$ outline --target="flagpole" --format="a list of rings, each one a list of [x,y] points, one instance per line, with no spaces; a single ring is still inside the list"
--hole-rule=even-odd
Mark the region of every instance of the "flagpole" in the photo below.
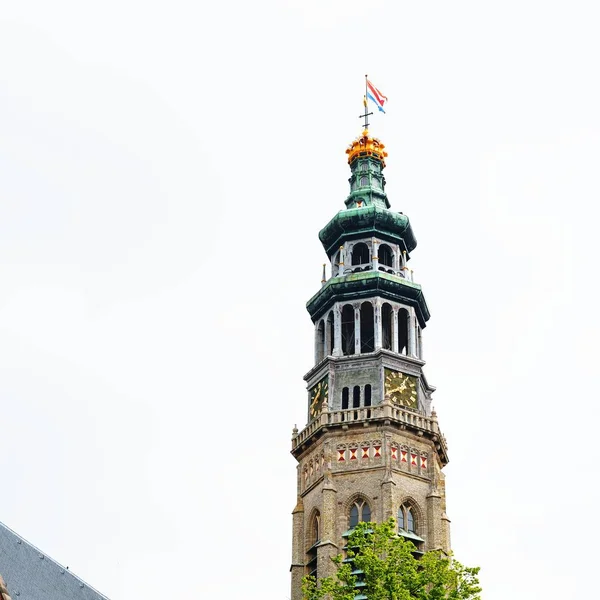
[[[368,101],[367,97],[368,91],[368,74],[365,74],[365,94],[364,98],[365,118],[365,130],[368,130],[368,120],[367,111]]]
[[[368,75],[365,75],[365,93],[363,101],[364,107],[364,114],[358,116],[364,120],[364,124],[363,126],[365,135],[368,134],[368,129],[369,125],[368,118],[369,115],[373,114],[372,112],[368,112],[368,101],[367,97],[368,91]]]

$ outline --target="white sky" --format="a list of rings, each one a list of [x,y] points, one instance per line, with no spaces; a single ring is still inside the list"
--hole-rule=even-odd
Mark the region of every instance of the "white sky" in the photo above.
[[[411,262],[433,314],[424,337],[428,378],[438,388],[434,402],[449,443],[451,464],[446,468],[453,546],[460,561],[481,566],[485,600],[594,598],[599,499],[595,434],[599,410],[597,384],[600,113],[598,12],[593,2],[274,0],[216,2],[107,0],[101,1],[1,2],[0,37],[0,519],[114,600],[143,599],[159,591],[171,598],[288,598],[292,511],[295,501],[295,462],[289,454],[292,426],[305,424],[306,396],[302,375],[312,366],[312,325],[303,305],[318,289],[324,255],[316,233],[343,206],[349,173],[343,149],[358,134],[364,72],[390,98],[387,116],[375,115],[372,129],[389,149],[387,181],[392,208],[409,214],[419,243]]]

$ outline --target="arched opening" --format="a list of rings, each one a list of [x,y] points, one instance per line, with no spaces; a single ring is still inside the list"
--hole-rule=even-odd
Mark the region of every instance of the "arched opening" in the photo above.
[[[353,408],[359,408],[360,406],[360,386],[354,386],[353,391]]]
[[[414,534],[417,532],[415,514],[413,509],[410,505],[405,503],[406,504],[401,505],[398,512],[398,527],[400,533],[407,532]]]
[[[319,511],[315,511],[309,526],[308,537],[307,563],[306,565],[308,574],[316,577],[318,576],[317,569],[318,564],[317,555],[317,546],[320,540],[320,515]]]
[[[317,331],[317,335],[316,346],[317,344],[316,361],[317,363],[324,359],[325,341],[325,326],[323,320],[321,320],[318,325]]]
[[[372,389],[370,384],[365,385],[364,396],[364,406],[366,407],[370,407],[371,405],[371,393]]]
[[[366,264],[370,263],[369,249],[367,244],[360,242],[355,245],[352,250],[352,257],[351,262],[352,266]]]
[[[311,530],[312,538],[312,545],[320,541],[320,514],[317,510],[314,516]]]
[[[408,341],[409,319],[409,312],[403,308],[398,311],[398,352],[401,354],[408,354]]]
[[[354,309],[352,305],[345,305],[342,310],[342,316],[341,320],[342,330],[342,351],[343,355],[350,355],[355,353],[355,320]]]
[[[398,510],[398,531],[402,534],[402,530],[407,531],[410,533],[417,533],[417,527],[416,523],[415,514],[412,508],[407,504],[403,504]]]
[[[385,266],[392,268],[393,264],[394,256],[391,247],[386,244],[380,244],[378,252],[378,261],[380,265]]]
[[[414,544],[416,551],[416,555],[421,555],[423,547],[424,541],[418,534],[418,525],[415,508],[407,502],[400,506],[398,513],[398,533],[406,539]]]
[[[333,314],[334,313],[330,312],[327,317],[326,330],[326,355],[330,357],[333,353],[334,339],[334,319]]]
[[[382,347],[385,349],[392,350],[392,341],[393,319],[393,311],[392,307],[388,303],[384,303],[382,307],[381,317],[382,319]]]
[[[371,520],[371,513],[369,505],[365,502],[363,505],[362,512],[362,521],[366,522],[370,522]]]
[[[349,407],[349,388],[345,386],[342,390],[342,410],[347,410]]]
[[[406,530],[405,522],[405,518],[404,507],[401,506],[398,512],[398,525],[399,531],[402,530]]]
[[[360,187],[367,187],[369,184],[369,180],[367,176],[361,176],[360,179]]]
[[[334,255],[331,262],[332,266],[332,276],[338,276],[339,272],[340,264],[340,251],[337,251]]]
[[[350,509],[349,516],[349,528],[351,529],[355,527],[360,522],[367,522],[371,521],[371,513],[370,508],[367,502],[361,499],[357,499],[352,505]]]
[[[415,533],[415,522],[412,510],[409,508],[407,508],[406,513],[406,522],[407,528],[406,526],[407,531],[411,533]]]
[[[398,261],[398,270],[399,268],[398,274],[402,277],[406,278],[406,272],[404,268],[406,265],[406,252],[402,252],[399,254]]]
[[[373,305],[369,302],[364,302],[360,308],[360,349],[361,353],[374,352],[374,316]]]

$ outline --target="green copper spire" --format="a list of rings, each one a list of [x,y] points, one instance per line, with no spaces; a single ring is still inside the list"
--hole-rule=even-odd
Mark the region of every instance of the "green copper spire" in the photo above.
[[[388,154],[384,151],[385,146],[377,139],[369,136],[366,128],[361,137],[352,142],[346,151],[352,175],[349,180],[350,186],[350,193],[345,202],[347,208],[351,209],[371,206],[375,206],[386,209],[390,209],[390,204],[385,193],[385,178],[382,173],[385,166],[385,158]]]
[[[385,191],[385,178],[382,173],[387,155],[384,144],[378,139],[370,136],[366,128],[360,137],[354,140],[346,150],[351,171],[350,184],[350,193],[345,201],[346,209],[339,212],[318,234],[327,254],[331,257],[345,242],[357,239],[374,237],[393,244],[397,244],[401,252],[406,253],[407,257],[416,246],[416,241],[408,217],[401,213],[390,210],[390,204]]]

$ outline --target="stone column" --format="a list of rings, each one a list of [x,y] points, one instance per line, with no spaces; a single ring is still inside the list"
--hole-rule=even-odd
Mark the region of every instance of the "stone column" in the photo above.
[[[408,328],[408,350],[407,354],[411,356],[415,357],[417,356],[416,343],[415,319],[414,314],[414,309],[410,307],[409,311]]]
[[[315,324],[315,331],[314,352],[314,358],[315,366],[319,361],[319,350],[320,346],[319,335],[319,322],[318,320]]]
[[[330,347],[333,349],[331,337],[330,324],[329,325],[328,314],[327,317],[324,317],[325,330],[324,333],[324,357],[329,356],[330,352],[329,351]]]
[[[334,324],[334,335],[333,356],[342,356],[341,328],[341,310],[340,306],[336,304],[333,308]]]
[[[392,332],[392,348],[393,352],[397,353],[399,352],[398,333],[398,308],[393,308]]]
[[[361,320],[360,322],[361,317],[360,312],[360,305],[356,306],[353,306],[354,310],[355,318],[355,354],[360,354],[361,350],[361,337],[360,326]]]
[[[376,351],[382,348],[382,327],[381,302],[379,299],[375,302],[374,309],[374,345]]]
[[[402,251],[402,255],[400,259],[400,272],[401,270],[403,276],[407,279],[409,278],[408,270],[406,266],[407,258],[407,256],[406,251]]]
[[[339,261],[338,276],[342,276],[343,274],[345,258],[344,253],[344,247],[343,245],[339,247],[339,254],[340,256]]]
[[[377,243],[375,239],[372,239],[372,268],[374,272],[378,271],[378,258]]]

